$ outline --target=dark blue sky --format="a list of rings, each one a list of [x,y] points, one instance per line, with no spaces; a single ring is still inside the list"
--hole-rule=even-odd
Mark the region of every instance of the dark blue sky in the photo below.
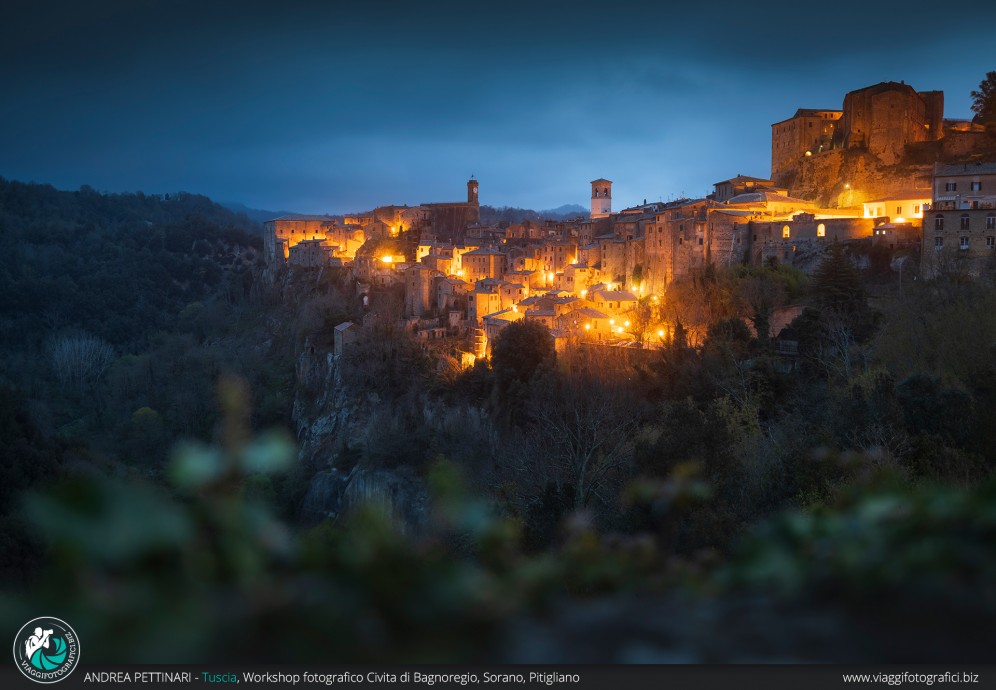
[[[904,80],[918,90],[944,90],[947,117],[971,117],[969,93],[996,64],[992,27],[996,11],[988,2],[950,12],[937,3],[911,2],[898,11],[880,2],[794,3],[697,2],[678,9],[661,3],[605,2],[377,2],[346,3],[140,1],[83,3],[7,0],[0,10],[0,176],[73,189],[85,183],[103,191],[194,192],[259,208],[330,213],[367,209],[378,204],[460,200],[470,173],[481,181],[481,203],[542,208],[589,201],[588,180],[603,176],[615,181],[614,206],[706,193],[716,180],[739,173],[767,176],[770,165],[770,124],[791,116],[797,107],[839,108],[846,91],[887,80]]]

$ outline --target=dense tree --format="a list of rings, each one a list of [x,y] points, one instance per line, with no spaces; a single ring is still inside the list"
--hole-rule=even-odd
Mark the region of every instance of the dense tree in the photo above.
[[[494,395],[496,407],[501,415],[514,422],[524,420],[524,407],[528,394],[528,386],[541,366],[555,361],[556,355],[552,338],[548,329],[540,323],[522,320],[506,326],[493,341],[491,361],[494,372]]]
[[[970,95],[973,100],[971,108],[976,114],[976,120],[985,126],[990,133],[996,134],[996,71],[989,71],[980,84],[978,90],[973,90]]]
[[[820,309],[851,314],[866,308],[866,294],[861,275],[839,243],[833,242],[830,253],[819,266],[813,278],[812,285],[813,300]]]
[[[547,470],[546,480],[568,487],[574,510],[586,509],[594,499],[609,504],[614,493],[607,489],[625,475],[639,420],[631,394],[619,386],[598,381],[589,374],[564,375],[552,373],[537,380],[537,393],[531,397],[528,413],[536,423],[532,433],[529,464],[521,469],[534,480],[537,470]]]

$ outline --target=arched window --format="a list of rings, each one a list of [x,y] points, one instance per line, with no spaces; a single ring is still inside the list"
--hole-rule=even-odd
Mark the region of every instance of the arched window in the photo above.
[[[960,218],[960,230],[968,230],[970,225],[970,218],[969,214],[962,214]]]
[[[821,223],[817,225],[817,237],[825,237],[826,235],[826,231],[825,224]]]
[[[935,230],[940,231],[944,231],[944,215],[939,215],[935,217]]]
[[[786,225],[784,225],[782,229],[782,237],[785,238],[790,238],[791,231],[790,230],[790,226]]]

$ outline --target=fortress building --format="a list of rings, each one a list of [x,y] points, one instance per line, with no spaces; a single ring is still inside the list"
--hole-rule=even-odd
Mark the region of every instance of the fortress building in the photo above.
[[[832,151],[855,151],[870,154],[879,166],[892,166],[902,161],[908,145],[939,140],[944,135],[943,104],[943,91],[918,92],[903,82],[883,82],[847,93],[841,110],[800,109],[790,118],[772,125],[771,176],[776,184],[792,186],[806,163]]]
[[[840,120],[839,133],[845,148],[866,150],[887,165],[897,164],[903,156],[906,145],[911,143],[939,140],[943,135],[943,91],[918,92],[903,82],[885,82],[847,93],[844,100],[843,113]]]

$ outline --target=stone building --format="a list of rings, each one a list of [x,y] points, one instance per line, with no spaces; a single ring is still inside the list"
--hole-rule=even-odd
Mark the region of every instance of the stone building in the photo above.
[[[462,254],[461,263],[462,276],[471,282],[489,278],[500,278],[504,273],[506,266],[506,255],[494,247],[481,247]]]
[[[405,289],[405,300],[404,315],[410,317],[420,317],[436,309],[437,303],[436,281],[444,275],[426,264],[413,264],[404,271]]]
[[[822,257],[825,246],[833,243],[872,237],[874,224],[874,219],[853,217],[819,218],[813,213],[799,213],[789,219],[749,220],[745,227],[750,264],[760,265],[771,259],[802,268],[815,268],[817,261],[808,266],[799,264],[806,257]]]
[[[303,240],[288,247],[288,264],[304,267],[320,267],[329,265],[335,248],[326,239],[316,239]]]
[[[290,214],[264,222],[264,256],[268,263],[284,263],[289,257],[289,249],[303,240],[326,240],[328,233],[336,223],[335,219],[330,216],[318,215]]]
[[[811,155],[832,148],[838,123],[844,112],[839,110],[798,109],[792,117],[772,125],[771,168],[773,178],[778,177],[794,167],[798,159],[808,153]]]
[[[850,149],[863,149],[876,156],[886,165],[896,164],[902,159],[906,145],[911,143],[938,140],[943,136],[943,91],[918,92],[903,82],[884,82],[848,93],[845,97],[838,133],[844,147]]]
[[[884,197],[863,202],[863,215],[867,218],[887,218],[888,222],[903,223],[908,221],[919,227],[923,216],[924,208],[929,206],[931,199],[930,190],[912,190],[904,192],[899,192]]]
[[[788,194],[788,189],[776,186],[772,180],[742,175],[738,174],[736,177],[714,183],[714,191],[711,198],[715,201],[725,204],[735,197],[744,194],[758,192],[769,192],[786,195]]]
[[[425,214],[417,230],[422,234],[430,234],[438,240],[451,241],[463,237],[466,227],[480,222],[479,182],[472,178],[467,183],[467,200],[462,202],[424,203],[419,206]]]
[[[949,270],[964,271],[975,275],[996,268],[996,162],[949,165],[936,164],[934,168],[932,202],[924,212],[921,251],[921,272],[928,277]]]
[[[643,277],[648,290],[658,292],[675,279],[705,265],[709,258],[705,240],[709,208],[730,209],[726,205],[707,199],[690,200],[685,199],[667,204],[655,215],[652,223],[648,224],[644,237],[645,272]]]

